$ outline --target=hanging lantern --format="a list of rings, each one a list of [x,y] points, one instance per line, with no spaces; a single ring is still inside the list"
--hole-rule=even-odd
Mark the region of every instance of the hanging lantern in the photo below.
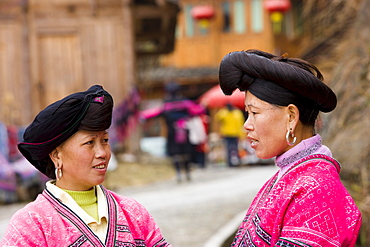
[[[215,11],[212,6],[206,5],[200,5],[198,6],[194,6],[191,11],[191,14],[194,19],[198,20],[207,19],[209,20],[214,17],[215,13]]]
[[[283,14],[288,11],[291,7],[291,3],[290,0],[265,0],[264,3],[264,8],[269,12],[271,20],[273,24],[273,31],[276,35],[281,33],[281,23],[283,18]]]
[[[265,0],[264,2],[264,6],[266,10],[270,13],[277,12],[284,13],[288,11],[291,7],[291,3],[290,0]]]
[[[194,19],[198,21],[201,29],[207,29],[209,25],[209,21],[214,17],[215,13],[215,11],[213,7],[208,5],[197,5],[199,6],[195,6],[192,8],[190,13],[193,18]]]

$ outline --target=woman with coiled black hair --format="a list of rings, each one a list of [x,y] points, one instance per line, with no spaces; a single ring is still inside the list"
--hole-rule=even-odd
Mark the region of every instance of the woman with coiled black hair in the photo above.
[[[275,163],[279,170],[271,179],[267,181],[258,193],[250,206],[242,223],[236,234],[232,246],[354,246],[356,241],[361,224],[361,213],[340,180],[340,164],[332,156],[330,149],[322,144],[321,136],[315,132],[315,125],[319,112],[329,112],[335,109],[337,101],[335,93],[323,82],[323,78],[319,70],[313,65],[303,60],[295,58],[289,58],[285,55],[279,57],[269,53],[257,50],[248,50],[229,53],[223,59],[220,65],[219,76],[221,88],[226,95],[230,95],[236,89],[246,92],[245,101],[245,108],[249,115],[244,125],[247,132],[247,137],[257,156],[262,159],[267,159],[275,157]]]
[[[32,165],[51,179],[46,184],[46,188],[37,198],[15,213],[12,217],[0,245],[4,247],[79,246],[93,246],[97,247],[110,246],[138,246],[149,247],[158,246],[167,247],[171,246],[163,237],[159,228],[150,214],[143,206],[133,199],[118,194],[105,188],[101,185],[104,181],[111,155],[108,130],[112,122],[113,98],[101,85],[93,85],[86,91],[73,93],[51,104],[39,113],[25,131],[22,142],[18,144],[19,150]]]

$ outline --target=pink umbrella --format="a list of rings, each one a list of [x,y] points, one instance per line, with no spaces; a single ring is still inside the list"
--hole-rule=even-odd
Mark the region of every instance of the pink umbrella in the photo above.
[[[230,103],[236,107],[237,107],[243,110],[245,109],[244,103],[245,97],[245,93],[241,92],[237,89],[233,94],[229,96],[224,94],[218,84],[207,91],[199,97],[199,103],[209,108],[221,108],[227,104],[228,103]]]

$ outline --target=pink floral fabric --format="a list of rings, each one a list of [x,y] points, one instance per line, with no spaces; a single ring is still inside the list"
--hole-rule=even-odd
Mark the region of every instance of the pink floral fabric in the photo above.
[[[118,195],[113,192],[106,190],[102,187],[107,199],[109,213],[107,236],[104,244],[77,215],[67,207],[56,199],[51,193],[46,190],[36,198],[36,200],[17,212],[12,218],[0,246],[4,247],[17,246],[27,247],[42,246],[70,246],[77,247],[94,246],[98,247],[103,246],[126,246],[133,247],[137,246],[144,247],[172,247],[163,237],[158,227],[151,216],[144,207],[134,200],[129,198]]]
[[[309,247],[354,246],[361,224],[361,213],[340,180],[339,174],[340,166],[338,162],[329,156],[318,154],[312,154],[301,159],[278,179],[278,172],[263,186],[254,199],[240,227],[237,232],[232,246],[277,246],[296,247],[300,246]]]

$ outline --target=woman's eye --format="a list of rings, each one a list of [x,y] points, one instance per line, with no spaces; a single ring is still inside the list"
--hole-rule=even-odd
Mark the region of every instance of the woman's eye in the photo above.
[[[103,143],[108,143],[109,141],[108,137],[107,139],[106,137],[104,140],[103,138]]]
[[[84,144],[89,145],[93,144],[93,141],[87,141],[89,142],[85,142]]]

